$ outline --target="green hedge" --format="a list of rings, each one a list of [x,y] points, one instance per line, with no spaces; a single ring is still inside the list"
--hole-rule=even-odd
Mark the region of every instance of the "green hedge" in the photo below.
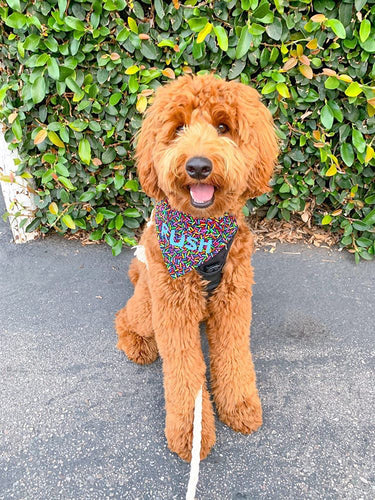
[[[374,56],[375,52],[375,3],[361,0],[337,2],[333,0],[295,1],[273,0],[187,1],[183,4],[178,2],[109,0],[92,2],[59,0],[28,2],[9,0],[0,4],[0,58],[4,67],[0,73],[0,116],[7,126],[6,138],[19,152],[21,160],[16,173],[36,180],[38,213],[28,230],[40,227],[44,233],[53,228],[59,232],[87,230],[93,240],[104,238],[117,255],[123,244],[133,244],[135,233],[150,212],[150,201],[140,190],[134,167],[132,140],[141,123],[143,112],[152,101],[154,90],[160,85],[185,72],[208,72],[212,70],[224,78],[237,79],[258,89],[275,118],[282,141],[281,167],[275,176],[273,192],[248,202],[246,210],[265,206],[268,218],[281,217],[288,220],[293,212],[303,213],[308,202],[316,224],[325,224],[329,230],[342,232],[341,244],[355,252],[356,258],[371,259],[375,253],[375,161],[373,143],[375,124]]]

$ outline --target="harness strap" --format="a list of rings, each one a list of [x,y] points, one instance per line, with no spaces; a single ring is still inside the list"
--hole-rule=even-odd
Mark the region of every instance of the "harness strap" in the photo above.
[[[206,290],[210,296],[220,283],[222,276],[222,271],[225,264],[230,249],[235,237],[236,233],[235,233],[227,244],[227,246],[222,248],[218,253],[208,260],[196,268],[198,272],[204,280],[208,281],[208,284],[206,286]]]

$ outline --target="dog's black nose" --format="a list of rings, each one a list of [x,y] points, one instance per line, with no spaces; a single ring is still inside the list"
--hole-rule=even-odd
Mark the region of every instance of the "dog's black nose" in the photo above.
[[[189,176],[195,179],[204,179],[208,177],[212,170],[212,162],[208,158],[204,157],[191,157],[187,162],[185,167],[187,172]]]

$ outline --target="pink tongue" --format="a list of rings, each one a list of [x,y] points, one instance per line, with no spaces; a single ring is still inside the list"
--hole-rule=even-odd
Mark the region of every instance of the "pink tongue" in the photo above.
[[[209,201],[212,197],[214,193],[214,188],[212,185],[204,184],[195,184],[190,186],[190,191],[191,195],[195,202],[199,203],[203,203]]]

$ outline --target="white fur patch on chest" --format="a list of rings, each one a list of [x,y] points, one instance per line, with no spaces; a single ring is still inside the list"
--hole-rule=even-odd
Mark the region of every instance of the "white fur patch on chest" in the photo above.
[[[153,221],[154,215],[154,213],[155,209],[153,209],[149,220],[146,225],[148,227],[152,226],[154,223],[154,219]]]
[[[136,249],[135,250],[134,254],[137,259],[141,262],[145,264],[147,269],[148,269],[148,265],[147,260],[146,253],[144,245],[138,245],[132,248]],[[154,223],[153,217],[154,215],[154,209],[151,214],[150,218],[146,225],[147,228],[153,225]]]
[[[136,245],[134,254],[135,256],[138,260],[146,265],[146,268],[148,268],[147,259],[144,245]]]

